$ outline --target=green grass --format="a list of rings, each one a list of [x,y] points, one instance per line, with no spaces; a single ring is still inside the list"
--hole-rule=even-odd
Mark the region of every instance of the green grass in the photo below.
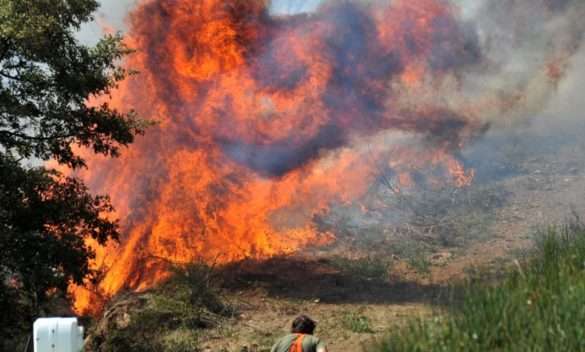
[[[357,312],[346,312],[342,318],[342,323],[344,328],[355,333],[372,333],[374,332],[371,326],[370,319],[366,316]]]
[[[418,254],[410,258],[408,258],[408,263],[417,273],[422,274],[429,274],[431,269],[431,264],[425,253],[424,252],[419,254]]]
[[[551,228],[539,237],[535,251],[524,261],[513,266],[503,279],[497,283],[470,283],[464,289],[463,297],[453,302],[452,312],[427,319],[414,321],[405,327],[399,328],[370,350],[379,352],[404,351],[585,351],[585,228],[581,226],[567,226],[560,228]]]

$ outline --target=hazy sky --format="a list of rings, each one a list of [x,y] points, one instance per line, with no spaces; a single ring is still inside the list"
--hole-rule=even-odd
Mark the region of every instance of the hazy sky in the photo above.
[[[123,31],[125,30],[124,21],[125,17],[137,0],[100,0],[101,6],[96,15],[96,23],[83,26],[83,27],[80,33],[80,38],[85,42],[90,44],[93,43],[103,35],[100,23],[108,25],[116,29]]]
[[[279,14],[286,14],[304,12],[309,12],[314,10],[319,4],[322,0],[272,0],[272,12]]]
[[[117,28],[123,28],[125,16],[134,5],[138,1],[134,0],[100,0],[101,6],[98,17],[102,18],[109,24]]]

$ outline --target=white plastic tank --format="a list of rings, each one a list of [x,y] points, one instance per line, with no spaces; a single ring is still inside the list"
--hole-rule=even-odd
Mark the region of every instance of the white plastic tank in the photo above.
[[[83,327],[79,326],[76,318],[38,318],[33,326],[34,352],[81,352],[83,349],[83,341],[84,331]]]

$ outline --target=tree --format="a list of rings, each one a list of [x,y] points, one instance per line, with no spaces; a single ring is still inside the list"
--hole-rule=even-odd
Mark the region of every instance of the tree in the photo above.
[[[107,197],[91,195],[81,181],[68,177],[42,166],[26,167],[25,162],[54,160],[73,169],[87,166],[77,151],[77,147],[91,150],[96,153],[114,157],[119,155],[121,148],[132,143],[136,135],[143,133],[147,123],[137,118],[133,112],[123,113],[104,103],[96,106],[88,104],[89,99],[109,94],[116,85],[130,73],[119,66],[120,60],[130,52],[119,35],[106,36],[95,46],[83,46],[76,38],[76,33],[84,23],[92,20],[92,14],[99,7],[96,0],[0,0],[0,305],[0,310],[33,317],[45,301],[49,292],[64,291],[69,283],[80,283],[94,274],[87,262],[95,255],[85,242],[90,237],[101,244],[118,237],[118,223],[103,216],[113,210]],[[0,334],[5,335],[4,327],[16,322],[1,320],[15,317],[2,313],[0,318]]]

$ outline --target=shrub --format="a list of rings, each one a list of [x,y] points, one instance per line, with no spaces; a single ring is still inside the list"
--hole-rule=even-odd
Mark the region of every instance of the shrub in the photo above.
[[[368,317],[362,314],[355,312],[346,312],[343,317],[342,321],[344,328],[351,331],[355,333],[373,333],[374,331],[372,330],[370,321]]]
[[[147,352],[152,351],[163,352],[198,351],[198,337],[201,329],[214,327],[223,317],[234,313],[229,305],[224,304],[219,294],[218,283],[213,269],[203,264],[195,264],[182,268],[176,269],[173,277],[158,288],[139,296],[132,294],[114,301],[111,310],[105,313],[106,321],[102,321],[92,333],[88,346],[88,350],[99,352],[109,352],[134,351]]]

